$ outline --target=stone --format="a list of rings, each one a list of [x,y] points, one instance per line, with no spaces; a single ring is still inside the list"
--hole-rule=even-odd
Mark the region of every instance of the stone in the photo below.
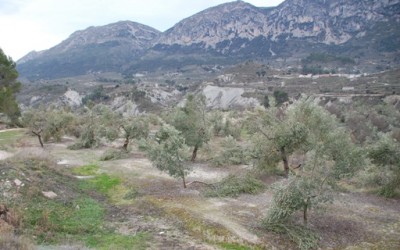
[[[15,185],[19,187],[20,185],[21,187],[22,183],[19,179],[15,179],[14,182]]]
[[[57,194],[51,191],[45,192],[46,191],[42,191],[42,193],[46,198],[53,199],[57,197]]]

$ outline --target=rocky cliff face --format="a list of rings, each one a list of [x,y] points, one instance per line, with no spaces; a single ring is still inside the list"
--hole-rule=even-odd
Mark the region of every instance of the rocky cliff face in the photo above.
[[[157,44],[171,45],[176,44],[185,46],[189,46],[195,44],[202,44],[205,48],[209,47],[216,48],[218,44],[226,40],[241,39],[246,39],[251,40],[261,35],[265,34],[268,29],[268,22],[267,17],[260,9],[241,1],[237,1],[217,6],[203,11],[188,18],[183,20],[170,29],[163,33]]]
[[[264,40],[264,45],[270,43],[283,43],[298,39],[308,42],[330,45],[338,45],[343,44],[355,37],[363,37],[371,26],[378,22],[395,22],[400,26],[400,0],[384,0],[380,1],[360,0],[356,1],[336,0],[287,0],[279,6],[267,12],[244,2],[238,1],[220,5],[201,12],[180,22],[163,34],[157,43],[159,48],[176,45],[183,46],[190,46],[197,45],[203,48],[211,48],[223,53],[241,39],[241,43],[233,52],[245,51],[254,39]]]
[[[326,53],[342,57],[355,58],[358,65],[368,64],[373,65],[383,61],[388,65],[400,65],[400,0],[287,0],[278,7],[266,9],[256,7],[242,1],[231,2],[207,9],[183,20],[165,32],[161,33],[147,26],[131,22],[121,22],[100,27],[93,27],[73,33],[67,40],[47,51],[29,54],[18,62],[18,68],[22,76],[38,78],[68,76],[86,73],[92,71],[114,71],[131,74],[141,70],[151,71],[160,68],[176,68],[191,64],[205,64],[209,63],[232,64],[250,59],[267,61],[273,64],[276,60],[298,62],[313,52]]]
[[[327,44],[342,44],[354,37],[362,37],[370,25],[379,22],[387,22],[391,20],[398,22],[400,21],[400,1],[396,0],[384,0],[380,1],[360,0],[355,1],[337,0],[287,0],[269,14],[268,19],[273,25],[270,25],[266,36],[273,40],[296,38],[301,38],[308,39],[314,42],[319,42]]]

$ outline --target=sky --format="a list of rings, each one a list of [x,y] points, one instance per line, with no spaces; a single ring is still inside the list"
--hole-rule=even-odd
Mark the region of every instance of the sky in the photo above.
[[[67,39],[69,35],[78,30],[83,30],[90,26],[99,26],[124,20],[128,20],[144,24],[163,31],[171,27],[181,20],[205,9],[223,3],[233,1],[230,0],[119,0],[0,0],[0,47],[6,55],[11,56],[14,61],[16,61],[31,51],[35,50],[38,51],[48,49]],[[246,0],[246,2],[258,7],[278,6],[284,0]]]

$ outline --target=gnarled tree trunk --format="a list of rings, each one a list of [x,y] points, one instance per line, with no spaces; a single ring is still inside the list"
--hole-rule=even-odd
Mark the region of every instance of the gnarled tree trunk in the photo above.
[[[280,150],[281,154],[281,157],[283,162],[285,174],[285,178],[288,178],[289,172],[289,166],[287,156],[285,150],[285,148],[281,148]]]
[[[129,137],[126,137],[123,145],[123,149],[126,151],[127,151],[129,142]]]
[[[42,141],[41,134],[42,131],[37,132],[33,131],[32,132],[33,134],[37,136],[40,144],[43,149],[44,145]]]
[[[194,148],[194,149],[192,153],[191,161],[194,162],[197,156],[198,147],[197,144]]]

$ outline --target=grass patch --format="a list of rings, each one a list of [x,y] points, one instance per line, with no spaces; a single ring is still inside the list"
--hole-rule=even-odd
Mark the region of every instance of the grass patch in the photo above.
[[[223,179],[223,180],[207,190],[205,194],[208,197],[236,197],[244,193],[255,194],[261,191],[264,187],[263,183],[255,178],[248,174],[243,177],[238,177],[234,175],[230,175]]]
[[[64,204],[59,201],[47,200],[40,198],[29,204],[27,211],[24,215],[23,222],[32,232],[36,236],[39,243],[56,243],[61,240],[67,235],[78,236],[84,234],[89,234],[98,232],[99,228],[103,223],[104,213],[103,207],[96,201],[90,198],[81,198],[67,204]]]
[[[55,162],[32,158],[14,159],[0,162],[2,173],[0,180],[19,178],[26,185],[18,190],[13,186],[7,187],[0,186],[0,199],[12,212],[15,223],[11,226],[10,237],[0,232],[0,249],[28,249],[30,242],[25,243],[21,241],[20,235],[35,239],[35,243],[40,245],[81,244],[98,249],[145,249],[150,236],[145,233],[139,233],[134,236],[122,235],[115,232],[113,228],[107,227],[105,205],[88,195],[97,192],[82,192],[82,184],[84,183],[95,191],[106,192],[120,183],[120,179],[103,174],[97,176],[93,179],[85,180],[77,180],[67,173],[62,172],[59,168],[55,168]],[[76,171],[80,174],[92,174],[99,168],[93,164],[80,167]],[[54,199],[45,198],[41,191],[53,191],[59,195]],[[4,191],[9,194],[12,199],[6,199]],[[14,235],[13,231],[18,232],[18,236]]]
[[[92,165],[86,165],[75,168],[72,171],[74,174],[84,176],[89,176],[96,175],[100,167],[94,164],[90,164]]]
[[[103,173],[104,174],[97,175],[95,178],[87,180],[82,180],[80,187],[85,190],[90,189],[95,190],[101,193],[106,194],[112,189],[121,183],[121,179],[117,177],[113,177]]]
[[[24,132],[23,130],[12,130],[8,131],[0,132],[0,146],[8,146],[13,144],[17,142],[17,140],[23,136]]]
[[[223,242],[225,243],[220,243],[219,245],[222,249],[231,250],[251,250],[254,249],[247,246],[245,246],[235,243],[227,243]]]
[[[148,243],[152,237],[147,233],[138,233],[133,236],[127,235],[123,235],[112,233],[102,234],[93,235],[85,239],[87,246],[91,248],[108,250],[109,249],[137,249],[139,250],[148,248]]]

